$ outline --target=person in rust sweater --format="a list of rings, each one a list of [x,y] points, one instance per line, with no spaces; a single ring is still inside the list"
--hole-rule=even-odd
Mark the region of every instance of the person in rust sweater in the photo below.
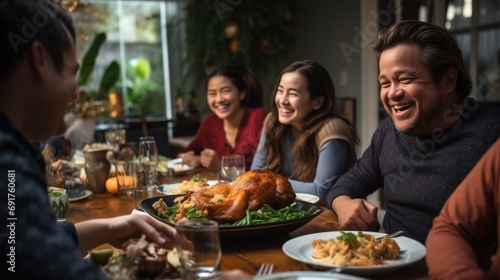
[[[500,242],[500,138],[484,155],[450,197],[436,219],[426,241],[427,253],[427,262],[431,279],[500,279],[500,250],[498,246]]]
[[[266,115],[265,110],[261,108],[262,102],[262,89],[256,78],[247,68],[239,66],[222,66],[215,68],[208,76],[207,89],[207,102],[213,114],[208,115],[202,123],[195,137],[187,147],[183,149],[178,156],[183,158],[183,163],[196,167],[201,166],[214,171],[220,170],[220,161],[222,156],[233,154],[239,154],[245,157],[246,169],[250,168],[258,144],[263,122]]]

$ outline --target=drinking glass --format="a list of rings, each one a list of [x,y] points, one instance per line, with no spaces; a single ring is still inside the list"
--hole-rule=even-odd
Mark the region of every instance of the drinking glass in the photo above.
[[[154,137],[148,136],[150,137],[140,137],[139,148],[139,163],[143,170],[146,176],[146,186],[153,186],[154,184],[153,180],[155,172],[159,162],[159,157],[157,148],[156,143]]]
[[[218,228],[218,224],[216,221],[204,219],[197,219],[187,220],[178,222],[176,226],[177,232],[176,242],[181,264],[181,273],[184,279],[199,279],[208,278],[214,276],[220,268],[221,250]]]
[[[141,201],[155,196],[156,192],[156,188],[152,186],[137,186],[134,193],[135,193],[134,199],[135,201],[135,209],[143,211],[143,209],[141,205]]]
[[[230,183],[234,182],[238,176],[245,172],[245,159],[243,155],[231,155],[227,156],[222,156],[221,163],[221,172],[223,177],[222,179]]]
[[[136,163],[132,162],[115,162],[116,175],[118,191],[119,198],[124,199],[133,199],[138,180],[137,179],[137,170]]]
[[[58,190],[49,190],[49,200],[54,214],[56,218],[57,223],[62,223],[66,221],[69,215],[70,208],[69,205],[69,199],[67,194],[65,190],[60,191]]]

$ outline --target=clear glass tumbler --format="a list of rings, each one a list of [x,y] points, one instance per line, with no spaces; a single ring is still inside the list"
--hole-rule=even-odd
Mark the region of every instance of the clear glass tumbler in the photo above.
[[[115,164],[117,184],[118,188],[118,192],[119,198],[124,199],[134,199],[134,193],[138,183],[137,172],[137,167],[135,162],[117,162]]]
[[[227,182],[230,183],[234,182],[238,176],[242,174],[246,171],[245,160],[244,156],[242,155],[231,155],[227,156],[222,156],[221,163],[221,168],[222,180]]]
[[[154,137],[140,137],[139,148],[139,163],[146,176],[146,186],[154,186],[154,174],[156,170],[159,163],[159,157],[156,143]]]
[[[221,248],[219,239],[218,224],[216,221],[204,219],[195,219],[191,220],[185,220],[177,223],[176,227],[177,231],[176,243],[182,267],[181,272],[183,279],[202,279],[214,276],[220,268],[221,252]]]

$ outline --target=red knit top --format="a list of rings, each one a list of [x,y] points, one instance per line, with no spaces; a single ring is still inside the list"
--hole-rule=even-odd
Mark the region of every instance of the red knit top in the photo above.
[[[230,147],[226,140],[224,129],[223,120],[212,114],[207,116],[203,121],[199,128],[195,137],[188,146],[180,152],[194,151],[197,155],[206,148],[215,150],[220,157],[225,155],[236,154],[240,154],[245,156],[247,171],[250,167],[259,141],[260,135],[265,117],[267,114],[265,110],[261,108],[245,108],[243,117],[240,124],[237,135],[234,148]]]

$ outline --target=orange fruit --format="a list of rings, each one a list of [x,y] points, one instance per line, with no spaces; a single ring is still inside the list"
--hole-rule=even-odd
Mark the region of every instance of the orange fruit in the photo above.
[[[107,179],[106,184],[106,190],[110,193],[116,195],[118,194],[118,186],[117,177],[111,177]]]
[[[118,194],[118,177],[114,176],[116,177],[111,177],[107,179],[106,184],[106,188],[108,192],[115,195]],[[133,185],[137,185],[138,182],[138,178],[134,176],[130,176],[120,175],[120,177],[124,177],[124,181],[128,184],[132,183]]]

